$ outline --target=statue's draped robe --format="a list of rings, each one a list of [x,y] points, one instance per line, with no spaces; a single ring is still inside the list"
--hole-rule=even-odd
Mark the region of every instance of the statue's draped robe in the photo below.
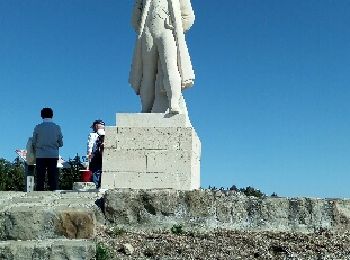
[[[195,76],[192,66],[184,33],[191,27],[194,22],[195,16],[191,5],[190,0],[168,0],[169,4],[170,14],[174,28],[174,37],[177,44],[177,54],[178,59],[177,62],[181,80],[181,87],[184,88],[190,87],[194,84]],[[131,69],[129,77],[129,82],[135,91],[135,92],[139,94],[143,75],[142,74],[143,69],[142,58],[142,37],[144,28],[150,5],[151,0],[136,0],[136,2],[133,10],[132,21],[134,28],[138,35],[136,41]]]

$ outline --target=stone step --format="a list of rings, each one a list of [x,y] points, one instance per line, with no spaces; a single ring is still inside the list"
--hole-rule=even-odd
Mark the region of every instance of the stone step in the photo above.
[[[98,200],[101,200],[101,195],[97,192],[32,192],[28,193],[22,192],[0,192],[0,240],[32,240],[61,239],[65,238],[72,239],[91,239],[95,237],[97,223],[104,223],[105,219],[101,210],[96,204]]]
[[[86,240],[76,240],[58,239],[53,240],[27,241],[0,241],[0,260],[90,260],[95,259],[96,253],[96,245],[94,241]]]

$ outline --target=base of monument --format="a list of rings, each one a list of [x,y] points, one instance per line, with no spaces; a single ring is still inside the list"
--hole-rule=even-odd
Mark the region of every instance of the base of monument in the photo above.
[[[74,182],[73,185],[73,190],[76,191],[85,191],[96,190],[96,184],[93,182]]]
[[[193,127],[189,124],[187,116],[181,114],[175,115],[151,113],[153,114],[117,114],[118,127],[106,127],[105,146],[105,150],[103,156],[103,170],[101,183],[101,187],[105,189],[118,188],[145,189],[157,189],[168,188],[180,190],[192,190],[200,188],[200,156],[201,146],[200,141]]]

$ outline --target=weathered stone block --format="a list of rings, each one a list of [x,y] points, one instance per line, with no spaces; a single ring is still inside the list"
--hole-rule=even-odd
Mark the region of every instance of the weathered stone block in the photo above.
[[[168,188],[181,189],[180,182],[180,178],[179,174],[175,173],[167,172],[152,172],[104,172],[103,183],[103,187],[107,189],[112,189],[116,187],[124,189],[124,188],[128,188],[132,187],[134,189],[150,189],[154,188],[156,182],[158,188]]]
[[[350,200],[315,199],[311,198],[263,198],[247,197],[237,192],[201,190],[190,191],[170,190],[134,190],[124,189],[122,190],[107,190],[106,195],[106,218],[110,221],[131,230],[156,230],[163,229],[168,230],[175,224],[180,225],[188,229],[212,230],[219,229],[245,231],[295,232],[310,233],[326,230],[336,232],[350,232]]]
[[[331,201],[332,207],[333,218],[335,225],[338,230],[350,230],[350,205],[349,201],[343,200],[333,200],[335,201]]]
[[[171,116],[164,114],[117,114],[119,126],[115,127],[106,127],[105,146],[105,151],[103,155],[103,171],[101,185],[103,189],[120,188],[146,189],[159,188],[170,188],[184,190],[191,190],[200,188],[200,142],[195,130],[186,123],[186,116],[182,115]]]
[[[151,190],[139,190],[120,189],[116,190],[112,190],[108,191],[108,195],[106,197],[106,205],[109,205],[106,209],[106,216],[108,220],[114,223],[124,225],[132,224],[153,225],[157,226],[168,225],[171,223],[177,223],[173,219],[182,218],[183,214],[186,214],[185,198],[182,196],[182,192],[173,189]]]
[[[146,153],[147,159],[147,167],[146,165],[147,172],[156,172],[185,173],[191,166],[191,156],[192,156],[191,152],[185,151],[158,151],[150,151]]]
[[[47,240],[45,241],[0,241],[0,259],[7,260],[26,260],[30,259],[51,260],[78,260],[82,259],[87,260],[91,260],[96,259],[96,245],[93,241],[81,240]]]
[[[89,238],[94,238],[97,222],[104,223],[105,221],[103,214],[96,204],[96,202],[101,196],[97,193],[85,193],[73,192],[66,194],[61,194],[57,192],[31,192],[29,193],[20,192],[8,195],[8,201],[0,201],[0,240],[28,240],[68,238],[72,239]]]
[[[186,200],[188,207],[188,212],[190,216],[195,218],[197,217],[201,218],[206,217],[215,216],[216,210],[215,203],[215,199],[214,192],[203,190],[198,190],[200,191],[195,191],[186,193]]]
[[[146,164],[147,166],[146,158],[146,154],[144,151],[136,150],[126,150],[110,149],[106,149],[104,153],[103,164],[103,172],[114,172],[118,171],[125,172],[146,172]],[[103,175],[102,179],[103,178],[107,175]]]
[[[118,131],[118,136],[116,144],[116,148],[120,150],[179,150],[180,144],[180,134],[177,128],[165,127],[160,128],[152,127],[123,128],[119,127],[107,127],[107,133],[114,131]]]
[[[94,214],[91,210],[75,208],[67,208],[60,210],[56,210],[55,227],[56,232],[63,235],[67,238],[72,239],[91,239],[95,237],[96,228],[96,218]]]
[[[182,114],[174,115],[165,114],[161,113],[118,113],[116,116],[116,121],[118,126],[123,127],[191,127],[190,123],[186,115]]]
[[[194,129],[195,128],[178,128],[179,135],[180,150],[185,151],[190,151],[194,153],[199,157],[201,156],[201,143]]]

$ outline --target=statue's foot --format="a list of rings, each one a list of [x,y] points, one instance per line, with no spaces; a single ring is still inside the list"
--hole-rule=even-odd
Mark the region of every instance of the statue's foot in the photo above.
[[[180,107],[176,106],[178,107],[171,107],[169,110],[169,114],[175,114],[173,115],[177,114],[180,114]]]

